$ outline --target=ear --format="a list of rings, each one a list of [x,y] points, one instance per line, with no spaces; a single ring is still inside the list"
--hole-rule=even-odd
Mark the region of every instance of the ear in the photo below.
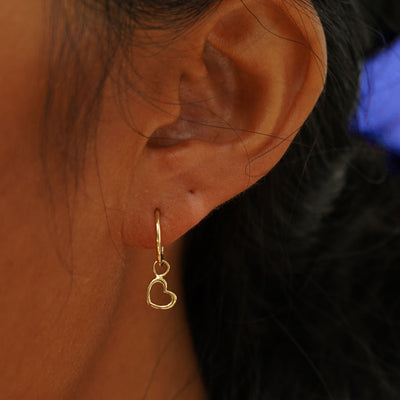
[[[302,8],[295,2],[280,0],[261,1],[257,0],[227,0],[193,27],[151,53],[152,57],[136,57],[136,72],[141,78],[138,85],[141,99],[135,102],[133,116],[135,126],[144,136],[124,200],[123,239],[126,244],[135,247],[154,247],[154,209],[160,209],[164,245],[173,242],[204,218],[211,210],[240,193],[271,170],[281,158],[312,110],[324,86],[326,70],[326,54],[325,37],[316,13],[311,4]]]

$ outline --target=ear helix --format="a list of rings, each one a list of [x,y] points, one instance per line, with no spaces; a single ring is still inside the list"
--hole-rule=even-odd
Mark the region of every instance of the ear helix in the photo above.
[[[159,310],[168,310],[174,307],[177,301],[177,297],[176,294],[168,290],[167,281],[163,278],[170,272],[170,265],[165,259],[164,261],[163,250],[164,250],[161,241],[161,234],[160,213],[159,209],[155,209],[156,235],[156,239],[157,259],[153,265],[153,270],[155,277],[150,283],[147,289],[147,304],[153,308]],[[153,302],[151,298],[151,294],[153,286],[157,284],[162,284],[163,292],[170,297],[170,302],[165,305],[160,305]],[[158,272],[158,268],[164,268],[164,272]]]

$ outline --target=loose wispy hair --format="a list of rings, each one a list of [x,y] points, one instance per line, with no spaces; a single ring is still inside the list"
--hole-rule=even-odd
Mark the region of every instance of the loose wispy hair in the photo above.
[[[400,256],[400,183],[398,178],[389,176],[383,151],[348,133],[348,122],[357,104],[359,74],[363,59],[382,43],[382,32],[398,35],[399,5],[393,1],[369,2],[358,0],[313,0],[326,34],[329,63],[325,89],[316,107],[281,162],[255,187],[217,210],[187,236],[184,284],[188,318],[205,385],[211,399],[226,400],[400,399],[400,297],[398,293]],[[87,146],[95,140],[97,123],[101,112],[103,87],[112,70],[124,70],[114,67],[125,53],[135,49],[132,40],[136,29],[168,29],[178,34],[219,5],[217,0],[76,0],[73,7],[67,7],[65,1],[53,1],[49,19],[50,30],[48,90],[44,106],[42,154],[44,160],[58,153],[66,175],[72,170],[78,180]],[[122,78],[118,84],[134,89],[134,85]],[[307,7],[308,2],[291,0],[299,7]]]

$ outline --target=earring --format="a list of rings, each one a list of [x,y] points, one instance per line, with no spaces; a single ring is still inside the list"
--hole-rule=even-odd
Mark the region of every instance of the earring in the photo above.
[[[169,273],[170,269],[170,265],[164,258],[163,251],[164,251],[163,247],[161,243],[161,231],[160,216],[160,212],[157,208],[155,211],[156,233],[156,239],[157,259],[153,265],[153,270],[155,277],[150,283],[147,289],[147,304],[152,307],[159,310],[167,310],[173,308],[177,301],[177,297],[176,294],[168,290],[167,283],[164,277]],[[155,284],[161,284],[163,289],[163,293],[167,294],[171,299],[169,303],[165,305],[159,305],[154,303],[151,299],[151,293],[152,289]],[[156,269],[161,269],[164,268],[164,272],[159,273]]]

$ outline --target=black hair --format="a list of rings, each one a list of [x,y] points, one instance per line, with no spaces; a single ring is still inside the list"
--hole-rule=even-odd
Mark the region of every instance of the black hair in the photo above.
[[[210,399],[226,400],[321,399],[400,399],[400,297],[397,286],[400,282],[400,179],[389,174],[384,151],[348,133],[348,121],[356,106],[361,62],[381,44],[379,31],[391,38],[398,33],[400,5],[388,0],[378,2],[358,0],[313,0],[326,34],[329,60],[326,87],[314,111],[279,164],[261,181],[249,190],[215,211],[188,235],[186,241],[184,282],[187,313],[201,370]],[[97,83],[86,86],[85,76],[79,75],[73,86],[78,94],[83,89],[92,96],[75,97],[61,107],[69,126],[61,127],[55,137],[64,137],[64,131],[72,131],[74,121],[89,127],[92,116],[99,112],[101,88],[121,47],[129,41],[130,33],[138,26],[144,29],[184,29],[219,4],[214,0],[79,0],[82,7],[102,16],[104,23],[97,32],[107,35],[100,53],[104,62],[104,70],[95,75]],[[52,63],[53,68],[67,60],[74,48],[66,49],[64,40]],[[74,143],[69,137],[61,147],[68,156],[83,145],[77,135]],[[52,115],[57,107],[54,93],[49,89],[45,114]],[[52,27],[64,38],[70,30],[55,19]],[[49,74],[49,88],[57,87],[58,74]],[[82,68],[86,61],[75,59],[73,67]],[[305,7],[307,1],[292,0]],[[48,133],[43,142],[49,143]]]
[[[283,159],[260,183],[219,209],[191,232],[187,243],[185,284],[188,315],[205,382],[212,399],[225,400],[286,399],[325,399],[329,400],[368,399],[400,399],[400,391],[400,180],[398,176],[390,176],[385,151],[348,134],[348,121],[357,103],[359,69],[364,56],[374,52],[383,31],[395,32],[394,13],[400,9],[398,3],[389,11],[390,25],[383,25],[386,1],[373,3],[380,11],[375,21],[368,4],[355,0],[313,0],[326,34],[329,60],[326,88],[314,111]]]

